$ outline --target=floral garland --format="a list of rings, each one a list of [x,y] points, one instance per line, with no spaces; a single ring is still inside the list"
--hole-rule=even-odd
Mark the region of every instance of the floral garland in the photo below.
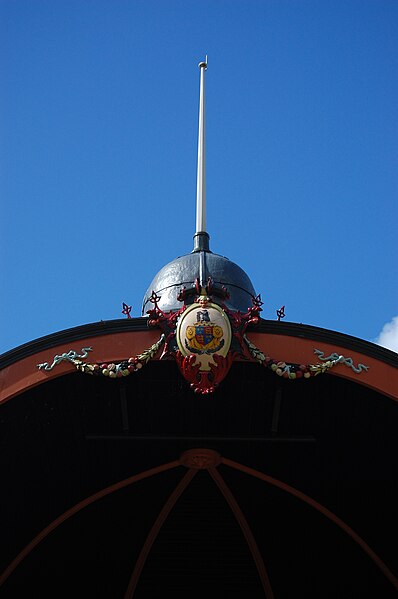
[[[287,363],[283,361],[278,361],[273,359],[259,350],[244,334],[243,337],[248,347],[249,352],[252,358],[262,365],[268,368],[279,376],[291,380],[302,378],[306,379],[327,372],[340,361],[338,359],[328,360],[321,364],[297,364]]]
[[[165,343],[166,338],[163,332],[158,341],[149,348],[140,354],[117,363],[115,362],[105,363],[88,363],[76,358],[68,360],[75,366],[78,371],[91,375],[101,375],[113,379],[124,377],[138,371],[152,359],[155,357],[159,350]],[[326,372],[339,363],[339,359],[328,360],[321,364],[294,364],[276,360],[265,354],[254,345],[244,333],[243,338],[248,348],[250,355],[256,362],[269,369],[278,376],[289,380],[293,380],[302,378],[307,379]]]
[[[163,333],[158,341],[142,353],[134,357],[131,357],[119,363],[99,363],[93,364],[81,361],[76,359],[72,361],[78,371],[92,375],[102,375],[111,378],[119,378],[127,376],[139,370],[152,359],[153,359],[159,350],[159,349],[165,342],[165,336]]]

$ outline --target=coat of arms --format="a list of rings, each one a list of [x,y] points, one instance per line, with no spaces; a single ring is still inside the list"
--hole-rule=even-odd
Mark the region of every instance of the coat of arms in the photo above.
[[[231,328],[229,320],[223,309],[219,306],[210,302],[208,297],[201,296],[198,302],[188,307],[181,316],[178,324],[176,333],[178,346],[181,352],[184,356],[193,355],[197,356],[201,366],[200,370],[210,370],[209,364],[214,361],[212,358],[213,354],[219,354],[224,357],[227,355],[231,341]]]

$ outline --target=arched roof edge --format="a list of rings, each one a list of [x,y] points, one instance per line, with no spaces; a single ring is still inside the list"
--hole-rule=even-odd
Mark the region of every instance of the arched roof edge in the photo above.
[[[36,339],[12,349],[0,355],[0,370],[20,360],[43,350],[58,346],[61,344],[86,338],[122,332],[143,331],[148,330],[148,319],[144,317],[127,319],[116,319],[91,323],[59,331]],[[317,340],[353,350],[381,361],[391,366],[398,368],[398,353],[368,341],[336,331],[299,323],[275,321],[260,319],[258,325],[249,329],[257,333],[274,334],[299,338]]]

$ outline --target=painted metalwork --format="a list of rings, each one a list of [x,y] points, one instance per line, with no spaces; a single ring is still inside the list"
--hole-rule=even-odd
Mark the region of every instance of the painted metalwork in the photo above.
[[[278,376],[289,380],[306,379],[325,373],[339,364],[343,364],[357,373],[367,371],[369,367],[362,364],[355,366],[353,360],[335,352],[325,357],[323,350],[314,349],[321,362],[316,364],[298,364],[272,358],[254,345],[246,334],[249,325],[256,326],[259,322],[263,304],[260,295],[252,296],[252,306],[243,313],[238,310],[230,310],[226,303],[229,298],[229,292],[225,286],[217,290],[210,276],[205,286],[201,285],[199,277],[195,281],[196,296],[193,303],[188,305],[187,300],[192,299],[190,291],[183,287],[177,295],[180,306],[179,310],[166,312],[159,306],[161,298],[154,290],[148,300],[152,306],[148,311],[148,325],[161,329],[162,333],[157,342],[140,354],[119,362],[101,363],[90,363],[83,360],[93,348],[83,348],[81,354],[71,350],[55,357],[51,366],[47,362],[38,365],[38,369],[51,370],[62,361],[68,361],[74,365],[78,371],[88,374],[117,378],[124,377],[139,370],[153,358],[163,359],[170,358],[175,360],[183,376],[194,392],[203,395],[212,394],[227,375],[235,359],[253,361],[269,369]]]
[[[213,354],[214,361],[209,364],[211,370],[201,370],[200,364],[196,364],[196,356],[192,355],[184,356],[178,351],[175,356],[176,361],[182,374],[194,392],[203,395],[212,394],[229,372],[231,366],[234,358],[234,354],[230,352],[224,357],[218,354]]]
[[[204,74],[207,69],[207,55],[205,61],[199,62],[200,77],[199,119],[198,140],[197,186],[196,227],[196,235],[206,232],[206,164],[205,141],[205,78]]]
[[[121,313],[126,315],[128,319],[131,319],[131,314],[132,306],[127,305],[124,301],[122,304],[123,308]]]
[[[335,352],[326,357],[324,356],[324,352],[318,349],[314,349],[314,353],[318,355],[318,358],[326,363],[330,361],[334,364],[341,363],[349,367],[356,373],[360,373],[364,371],[368,372],[369,366],[359,363],[358,366],[355,366],[352,358],[346,358],[342,355]]]
[[[273,359],[257,348],[248,338],[246,334],[247,326],[258,324],[262,303],[260,295],[253,298],[251,307],[243,314],[239,311],[230,311],[224,304],[222,307],[212,302],[209,293],[214,289],[210,278],[206,287],[202,287],[200,294],[191,306],[186,305],[186,291],[184,287],[178,295],[178,300],[184,304],[177,312],[164,313],[159,307],[160,296],[153,291],[149,299],[153,307],[148,311],[149,317],[148,325],[162,328],[162,334],[157,342],[140,354],[117,363],[90,363],[83,360],[93,348],[83,348],[81,355],[71,350],[55,357],[51,366],[47,362],[38,365],[38,369],[51,370],[62,361],[68,361],[74,365],[78,371],[92,375],[100,375],[112,378],[121,378],[139,370],[162,351],[159,359],[170,357],[174,358],[183,376],[195,393],[203,395],[211,394],[227,375],[234,359],[241,358],[254,361],[271,370],[278,376],[291,380],[302,378],[306,379],[326,372],[339,363],[344,363],[358,373],[369,368],[361,364],[356,368],[351,359],[334,353],[326,358],[321,350],[314,350],[321,360],[322,364],[295,364]],[[228,298],[228,292],[224,287],[224,298]],[[197,279],[195,289],[201,288]]]
[[[118,363],[110,363],[92,364],[80,361],[75,361],[75,367],[80,371],[87,374],[96,375],[102,375],[111,378],[119,378],[127,376],[134,372],[136,372],[156,356],[165,341],[165,337],[163,333],[157,342],[140,354],[134,357],[131,357]]]
[[[83,348],[81,355],[72,350],[56,356],[55,357],[51,366],[46,362],[38,365],[38,369],[51,370],[62,361],[67,361],[74,365],[78,371],[92,375],[102,375],[111,378],[119,378],[123,376],[127,376],[131,373],[140,370],[146,364],[156,356],[162,346],[165,342],[165,337],[162,333],[159,340],[143,352],[134,357],[131,357],[118,363],[89,363],[82,360],[88,356],[88,351],[93,351],[92,348]]]
[[[251,356],[258,363],[274,372],[278,376],[291,380],[302,378],[306,379],[326,372],[336,364],[334,361],[329,361],[323,364],[303,364],[289,363],[271,358],[270,356],[266,355],[260,350],[244,335],[243,338],[247,346]]]
[[[354,372],[359,373],[363,371],[368,371],[369,367],[362,364],[358,364],[358,368],[354,366],[353,360],[337,353],[333,353],[324,358],[324,352],[315,348],[314,352],[323,363],[321,364],[302,364],[288,363],[276,360],[265,354],[260,350],[244,335],[243,338],[249,350],[251,357],[260,364],[269,368],[279,376],[292,380],[303,377],[308,378],[322,374],[326,372],[335,366],[340,363],[352,368]]]
[[[165,335],[165,345],[160,359],[170,356],[174,358],[182,374],[194,392],[204,395],[213,393],[215,389],[226,376],[232,364],[234,354],[229,351],[232,339],[232,332],[228,310],[209,301],[212,297],[208,294],[212,287],[212,283],[209,279],[208,285],[200,290],[200,295],[196,298],[195,303],[188,307],[186,303],[187,294],[184,287],[178,295],[178,300],[185,303],[178,311],[166,313],[159,307],[160,297],[153,291],[149,299],[153,307],[148,311],[149,317],[149,325],[160,327]],[[199,291],[200,283],[197,279],[195,288]]]
[[[181,316],[178,321],[176,332],[178,346],[181,352],[185,356],[193,354],[201,356],[200,361],[203,369],[210,370],[208,363],[212,361],[212,356],[216,353],[225,357],[229,350],[231,342],[231,326],[225,311],[216,304],[210,302],[210,298],[206,296],[200,296],[198,302],[187,308]]]
[[[143,300],[142,315],[146,315],[151,306],[150,298],[153,290],[159,295],[159,306],[164,312],[180,310],[181,305],[178,299],[178,292],[182,287],[186,287],[186,304],[193,303],[195,296],[201,292],[195,289],[195,283],[198,278],[200,285],[206,285],[210,277],[214,286],[211,294],[215,297],[222,297],[223,287],[228,289],[230,297],[223,302],[231,310],[245,312],[256,294],[253,284],[244,270],[238,265],[224,256],[208,251],[196,251],[179,257],[165,265],[154,277],[146,292]]]
[[[82,348],[82,353],[80,354],[73,350],[68,351],[70,352],[65,352],[60,355],[55,355],[55,356],[51,365],[47,362],[42,363],[37,365],[40,371],[42,369],[48,371],[50,371],[58,364],[63,361],[67,361],[73,364],[75,364],[77,360],[81,358],[85,359],[88,355],[88,352],[93,351],[91,347],[87,348]]]

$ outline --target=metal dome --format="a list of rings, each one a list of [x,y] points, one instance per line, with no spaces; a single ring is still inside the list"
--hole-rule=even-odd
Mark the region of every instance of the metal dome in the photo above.
[[[148,288],[143,300],[142,315],[146,315],[147,311],[152,305],[149,300],[153,290],[161,298],[157,305],[164,311],[177,310],[183,305],[176,298],[182,287],[186,288],[187,303],[193,302],[196,292],[195,283],[197,279],[201,285],[206,285],[209,278],[212,280],[213,300],[218,303],[217,297],[224,297],[222,287],[226,288],[230,297],[224,301],[225,305],[232,310],[239,310],[245,313],[252,304],[252,299],[256,294],[253,286],[247,274],[236,264],[225,257],[208,251],[195,251],[189,254],[178,257],[163,267],[157,274]]]

